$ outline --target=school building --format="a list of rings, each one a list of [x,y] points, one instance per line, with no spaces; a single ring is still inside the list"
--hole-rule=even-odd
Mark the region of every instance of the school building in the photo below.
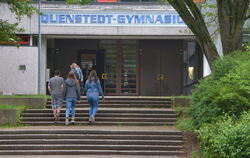
[[[70,69],[69,65],[74,62],[80,66],[84,74],[88,68],[96,70],[101,81],[105,95],[122,95],[126,96],[130,95],[141,96],[168,96],[189,94],[195,83],[201,78],[209,74],[210,70],[205,58],[196,41],[193,35],[189,32],[187,27],[178,14],[171,6],[156,1],[158,0],[95,0],[91,3],[87,5],[68,5],[62,0],[42,0],[40,7],[43,15],[35,15],[23,18],[20,26],[24,28],[25,32],[19,35],[23,40],[20,47],[4,44],[0,44],[0,68],[1,72],[0,85],[0,90],[5,94],[47,94],[46,86],[48,79],[53,76],[54,70],[59,69],[65,79]],[[15,15],[10,12],[7,4],[1,2],[0,9],[0,18],[15,22]],[[41,43],[39,48],[39,35],[41,35]],[[35,0],[34,5],[38,7],[38,3]]]

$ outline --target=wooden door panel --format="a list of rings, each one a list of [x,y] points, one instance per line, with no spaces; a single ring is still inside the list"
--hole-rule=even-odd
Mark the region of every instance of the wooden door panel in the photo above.
[[[157,80],[157,75],[160,74],[160,52],[159,50],[151,49],[145,49],[140,55],[140,95],[151,96],[159,96],[160,94],[160,82],[161,81]]]
[[[182,80],[182,53],[181,55],[182,41],[180,40],[176,41],[168,41],[165,45],[165,49],[164,47],[161,51],[161,74],[163,74],[164,78],[161,83],[161,94],[162,96],[179,95],[181,94]]]

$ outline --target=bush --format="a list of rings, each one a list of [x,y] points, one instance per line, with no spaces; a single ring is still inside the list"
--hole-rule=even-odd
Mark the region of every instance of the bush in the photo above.
[[[212,67],[213,72],[211,76],[205,79],[200,81],[200,82],[195,89],[192,94],[192,104],[190,108],[189,112],[192,118],[192,124],[196,129],[200,128],[203,123],[210,123],[216,120],[220,116],[226,113],[230,115],[239,116],[242,112],[250,109],[250,61],[250,51],[246,52],[236,52],[232,55],[226,56],[216,61],[215,62]]]
[[[226,116],[220,121],[218,121],[214,124],[208,124],[204,126],[201,127],[197,132],[199,136],[200,142],[200,152],[203,158],[248,158],[250,154],[250,110],[248,113],[244,113],[240,118],[240,119],[235,121],[232,117]]]

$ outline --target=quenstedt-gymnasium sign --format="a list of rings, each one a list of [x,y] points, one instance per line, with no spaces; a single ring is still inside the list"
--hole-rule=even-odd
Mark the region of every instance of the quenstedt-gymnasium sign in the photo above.
[[[74,13],[70,13],[48,12],[44,12],[41,16],[40,21],[42,25],[46,25],[77,26],[81,25],[86,26],[120,26],[186,26],[182,19],[181,18],[177,13],[148,13],[150,14],[144,13],[114,13],[110,14],[106,13],[87,13],[82,14]]]

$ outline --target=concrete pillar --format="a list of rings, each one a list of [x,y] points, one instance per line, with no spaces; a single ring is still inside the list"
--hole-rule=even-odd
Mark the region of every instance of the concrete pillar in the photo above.
[[[44,36],[42,36],[41,48],[40,63],[40,86],[41,94],[46,94],[46,75],[47,59],[47,38]]]

